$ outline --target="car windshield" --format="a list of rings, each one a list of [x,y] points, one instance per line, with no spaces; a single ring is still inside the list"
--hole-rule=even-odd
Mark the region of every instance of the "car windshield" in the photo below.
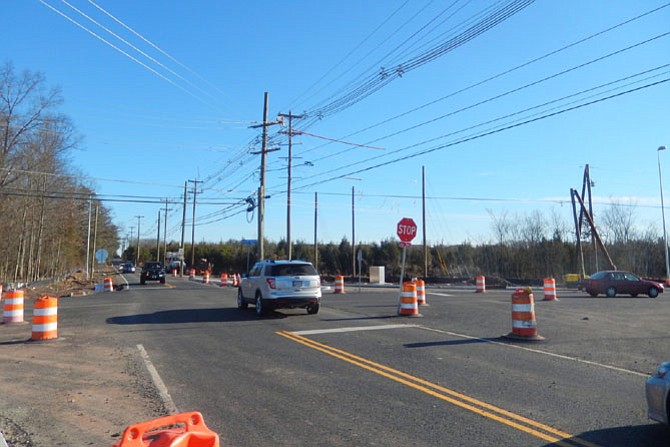
[[[267,276],[312,276],[317,275],[316,269],[310,264],[279,264],[268,266]]]

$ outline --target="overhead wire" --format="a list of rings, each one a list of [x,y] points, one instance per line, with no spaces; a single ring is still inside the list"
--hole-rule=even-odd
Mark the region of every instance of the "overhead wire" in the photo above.
[[[380,137],[367,141],[366,144],[373,144],[387,139],[422,127],[453,116],[510,95],[564,75],[623,53],[668,36],[670,32],[665,32],[644,40],[583,63],[581,63],[531,82],[517,88],[511,89],[499,94],[433,118]],[[315,159],[314,162],[319,162],[330,158],[339,157],[346,152],[350,151],[352,148],[346,148]],[[625,77],[612,82],[620,82],[625,80],[629,77]],[[596,87],[601,88],[610,84],[608,83]],[[665,66],[659,66],[652,70],[657,70]],[[637,74],[636,76],[647,73],[644,71]],[[583,94],[589,90],[578,93]],[[312,177],[319,175],[315,173]],[[388,156],[388,153],[381,156]]]
[[[670,6],[670,1],[656,8],[649,10],[629,19],[623,21],[561,47],[544,54],[538,57],[533,58],[511,68],[484,79],[471,84],[465,87],[411,109],[378,122],[372,125],[340,137],[343,138],[349,138],[389,123],[449,99],[507,75],[580,45],[618,29],[648,16]]]
[[[336,175],[318,182],[300,186],[300,188],[306,188],[311,186],[320,185],[326,182],[369,171],[385,166],[418,157],[426,154],[469,142],[502,132],[516,128],[586,107],[642,90],[660,85],[670,81],[670,77],[655,82],[597,99],[570,107],[531,118],[501,127],[471,135],[454,141],[416,152],[384,162]],[[403,148],[396,151],[404,150],[407,148]]]
[[[154,43],[137,32],[132,28],[97,4],[92,0],[86,0],[92,5],[112,19],[123,27],[169,59],[195,76],[216,91],[229,102],[234,101],[214,84],[209,81],[197,72],[180,61]]]
[[[506,20],[530,4],[535,0],[510,0],[506,6],[497,10],[465,31],[441,44],[422,54],[409,59],[392,69],[383,71],[378,74],[368,77],[368,80],[350,89],[344,94],[325,105],[305,112],[310,116],[317,120],[341,111],[359,102],[410,71],[419,67],[461,46]]]

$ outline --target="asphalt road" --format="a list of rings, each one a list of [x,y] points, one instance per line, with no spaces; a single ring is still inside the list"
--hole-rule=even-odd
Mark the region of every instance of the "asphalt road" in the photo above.
[[[303,309],[277,311],[265,318],[256,317],[252,306],[244,312],[236,308],[236,289],[168,277],[168,287],[151,283],[140,287],[136,275],[127,275],[130,286],[103,299],[63,302],[67,311],[59,311],[59,325],[104,325],[111,337],[144,350],[176,411],[202,411],[208,426],[220,434],[222,446],[554,446],[666,446],[670,439],[668,429],[647,419],[643,381],[661,361],[670,359],[667,340],[670,317],[670,296],[655,298],[591,298],[581,292],[558,291],[558,301],[542,301],[541,292],[536,292],[535,307],[538,331],[546,340],[513,342],[500,337],[511,332],[511,291],[448,289],[427,289],[427,305],[420,308],[421,317],[397,316],[398,289],[360,289],[348,285],[344,294],[325,293],[319,315],[307,315]]]

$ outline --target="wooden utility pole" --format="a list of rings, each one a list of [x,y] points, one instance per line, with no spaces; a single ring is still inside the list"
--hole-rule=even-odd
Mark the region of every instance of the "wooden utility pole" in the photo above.
[[[319,193],[315,192],[314,199],[314,266],[318,269],[318,263],[319,259],[318,254],[318,236],[317,238],[318,233],[317,229],[318,217],[318,194]]]
[[[292,151],[292,141],[293,131],[292,122],[293,118],[300,119],[304,117],[304,115],[293,115],[290,110],[288,114],[278,113],[279,118],[288,118],[289,127],[288,134],[288,170],[287,193],[287,231],[286,235],[287,251],[287,256],[288,260],[292,260],[292,250],[291,227],[291,196],[292,174],[292,162],[293,158]]]
[[[157,235],[156,246],[157,250],[156,261],[160,262],[160,234],[161,228],[160,230],[161,224],[161,212],[159,209],[158,213],[157,222]]]
[[[422,219],[423,243],[424,265],[424,279],[428,278],[428,253],[427,248],[426,225],[426,176],[425,165],[422,168]]]
[[[168,209],[168,200],[167,197],[165,200],[164,219],[163,244],[163,262],[164,266],[167,260],[167,213],[172,210],[172,208]]]
[[[138,227],[137,238],[137,249],[135,262],[136,266],[137,266],[139,262],[140,242],[140,219],[144,217],[145,216],[136,215],[138,216],[134,216],[138,219],[138,224],[137,229]]]
[[[184,191],[183,211],[182,220],[181,234],[180,251],[181,255],[180,256],[180,277],[183,277],[184,254],[185,232],[185,225],[187,202],[187,185],[189,183],[185,180]]]
[[[255,128],[262,127],[262,145],[260,153],[261,157],[260,176],[260,183],[258,193],[258,235],[259,259],[265,259],[264,246],[264,240],[265,190],[266,156],[267,152],[277,150],[279,149],[268,150],[267,145],[267,138],[268,140],[267,130],[268,126],[281,123],[280,121],[268,122],[269,94],[265,91],[264,96],[263,124],[250,127]],[[252,152],[252,154],[257,154],[260,152]]]
[[[192,245],[191,250],[191,266],[193,267],[195,264],[195,233],[196,211],[196,204],[197,188],[198,184],[204,181],[194,180],[188,180],[188,182],[194,183],[193,194],[193,200],[192,223],[192,236],[191,241]]]
[[[355,234],[355,198],[354,194],[356,189],[352,186],[352,194],[351,198],[352,208],[352,244],[351,242],[352,248],[352,278],[354,278],[356,273],[356,257]]]

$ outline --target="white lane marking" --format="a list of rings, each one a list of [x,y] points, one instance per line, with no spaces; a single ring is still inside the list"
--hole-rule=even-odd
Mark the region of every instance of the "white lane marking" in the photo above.
[[[157,371],[150,360],[148,354],[142,345],[138,343],[137,347],[151,377],[154,384],[158,390],[160,398],[162,400],[166,410],[170,414],[175,414],[179,413],[177,408],[172,399],[165,385]]]
[[[649,374],[642,373],[635,371],[591,361],[569,356],[549,352],[512,344],[499,342],[492,340],[460,334],[422,326],[416,326],[425,330],[449,335],[457,337],[485,342],[526,351],[534,353],[541,354],[553,357],[599,367],[647,378]]]
[[[341,333],[359,331],[380,330],[404,328],[421,327],[417,325],[407,324],[395,324],[393,325],[365,326],[361,327],[348,327],[332,329],[313,330],[295,331],[291,331],[291,333],[301,335],[310,335],[330,333]]]
[[[442,293],[434,292],[426,292],[426,295],[432,295],[448,297],[454,296],[451,294]]]

